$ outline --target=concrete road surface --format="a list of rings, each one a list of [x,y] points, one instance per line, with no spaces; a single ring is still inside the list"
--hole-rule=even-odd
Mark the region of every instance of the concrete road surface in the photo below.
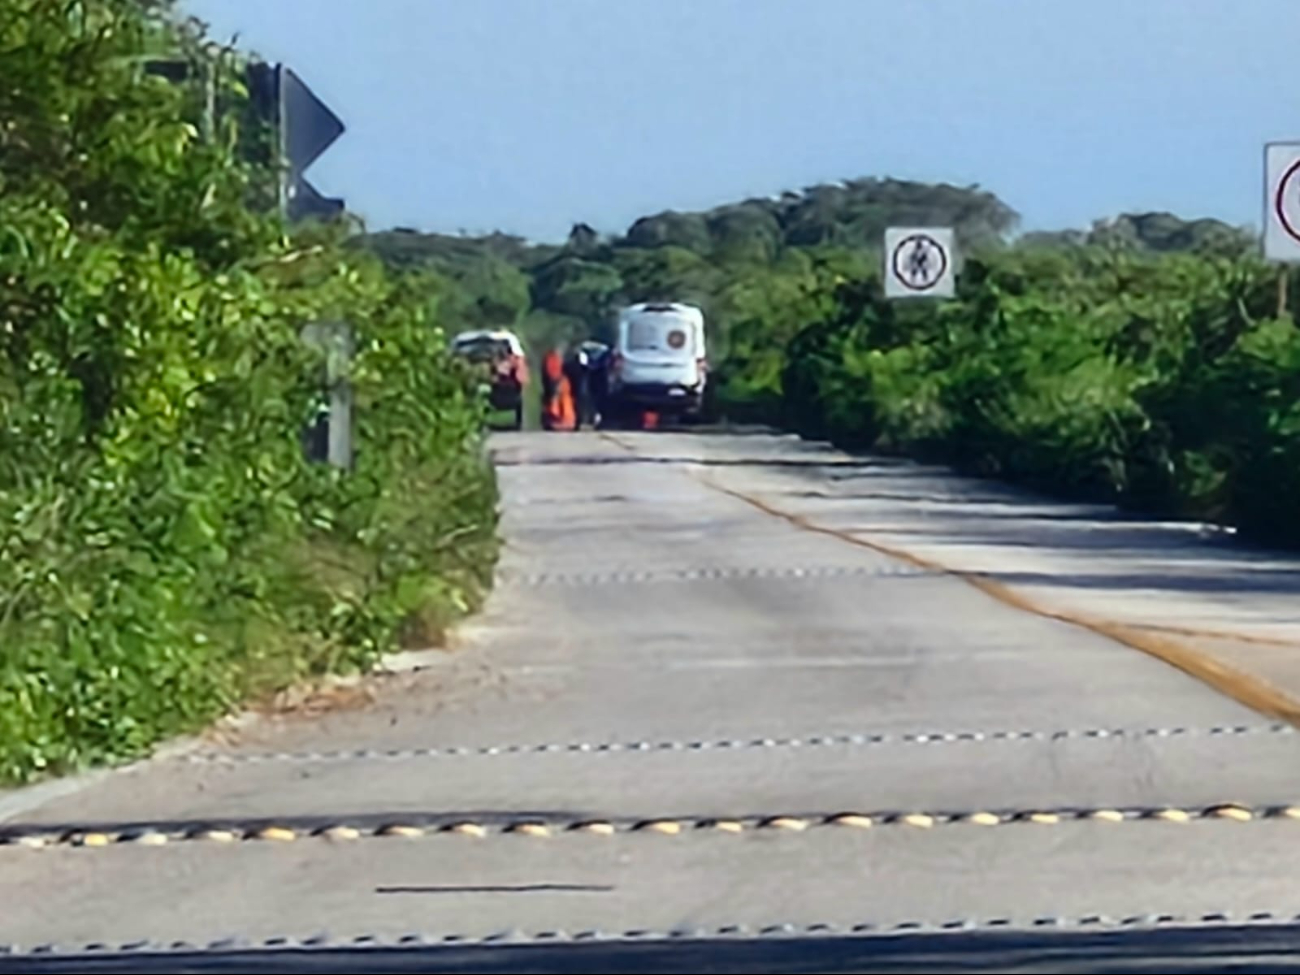
[[[55,947],[393,943],[417,936],[456,942],[792,932],[877,934],[886,931],[1278,923],[1300,914],[1300,738],[1287,721],[1300,628],[1294,563],[1251,554],[1201,532],[1046,504],[927,469],[859,458],[771,434],[505,434],[493,441],[506,501],[501,581],[485,613],[464,628],[455,647],[294,712],[259,718],[141,765],[49,790],[9,795],[0,856],[0,942],[19,952]]]

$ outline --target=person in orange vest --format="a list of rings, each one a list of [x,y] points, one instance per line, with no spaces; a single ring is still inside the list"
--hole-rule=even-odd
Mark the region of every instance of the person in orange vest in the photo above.
[[[570,382],[565,373],[563,359],[557,350],[551,350],[545,356],[543,362],[542,391],[543,395],[542,408],[542,418],[543,428],[547,430],[574,430],[576,422],[576,414]]]

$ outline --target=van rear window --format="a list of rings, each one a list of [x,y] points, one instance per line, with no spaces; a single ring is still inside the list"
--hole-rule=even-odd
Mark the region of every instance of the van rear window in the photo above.
[[[656,323],[639,320],[634,320],[629,323],[628,336],[628,346],[630,350],[648,350],[659,349],[662,332],[662,326]]]
[[[626,351],[649,351],[681,353],[693,346],[695,341],[693,337],[696,326],[679,314],[672,315],[631,316],[627,319],[624,339]]]

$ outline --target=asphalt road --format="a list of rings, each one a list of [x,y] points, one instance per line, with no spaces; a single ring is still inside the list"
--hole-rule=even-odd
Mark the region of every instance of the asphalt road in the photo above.
[[[1300,910],[1300,735],[1150,654],[1058,617],[1065,607],[1102,615],[1115,592],[1061,566],[1085,556],[1111,569],[1138,551],[1148,565],[1223,549],[1159,526],[1107,550],[1070,555],[1057,527],[1025,533],[1042,514],[1016,499],[967,498],[949,481],[917,562],[863,543],[884,533],[893,547],[917,532],[915,502],[934,496],[936,473],[856,458],[766,434],[503,434],[493,442],[506,501],[501,581],[486,612],[462,631],[456,648],[294,713],[241,722],[237,729],[54,795],[11,796],[0,858],[0,942],[21,953],[42,947],[344,944],[394,944],[416,937],[456,943],[665,936],[730,937],[759,932],[867,936],[897,932],[1185,927],[1288,923]],[[1229,598],[1224,627],[1271,626],[1270,676],[1299,613],[1287,610],[1276,567],[1252,584],[1206,554],[1219,587],[1153,587],[1145,602],[1123,601],[1123,622],[1168,627],[1195,606],[1207,628],[1206,599]],[[934,563],[975,545],[988,571],[1060,597],[1045,612],[995,596]],[[988,536],[994,517],[961,520],[991,502],[1019,544]],[[861,491],[867,477],[887,478],[888,490]],[[1095,535],[1119,524],[1094,511]]]

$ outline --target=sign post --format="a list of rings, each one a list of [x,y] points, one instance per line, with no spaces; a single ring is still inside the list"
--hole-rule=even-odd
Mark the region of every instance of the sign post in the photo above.
[[[891,299],[916,298],[952,298],[955,293],[955,262],[954,233],[952,228],[890,228],[886,230],[884,240],[884,294]]]
[[[303,340],[326,354],[326,384],[330,396],[324,457],[332,466],[346,470],[353,466],[353,389],[349,378],[351,363],[355,353],[355,341],[351,328],[344,322],[321,322],[307,325],[302,331]]]
[[[281,64],[257,63],[249,67],[250,87],[256,92],[259,106],[273,124],[278,144],[279,164],[283,167],[280,184],[280,208],[285,217],[294,222],[310,217],[333,218],[344,210],[343,200],[324,197],[305,177],[306,170],[346,131],[343,122],[292,70]]]

